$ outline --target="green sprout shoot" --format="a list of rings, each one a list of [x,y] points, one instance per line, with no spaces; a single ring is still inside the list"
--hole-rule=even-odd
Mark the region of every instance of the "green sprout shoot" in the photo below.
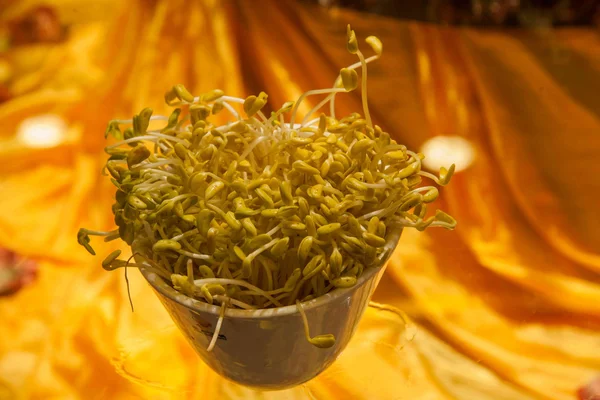
[[[244,99],[228,96],[218,89],[194,97],[183,85],[176,85],[164,95],[166,103],[174,109],[170,116],[157,116],[147,107],[130,120],[110,121],[105,134],[118,140],[104,149],[109,156],[106,166],[116,190],[113,212],[117,230],[104,232],[81,229],[76,239],[93,255],[89,235],[104,236],[106,241],[121,239],[130,246],[135,242],[136,262],[121,260],[119,251],[111,253],[101,265],[107,270],[134,267],[150,269],[183,294],[204,302],[221,305],[217,336],[227,307],[249,310],[290,305],[296,305],[305,325],[308,340],[317,347],[330,347],[335,340],[330,334],[309,338],[307,319],[300,304],[335,289],[354,286],[365,269],[380,267],[395,245],[389,233],[405,228],[425,229],[431,227],[455,228],[457,221],[439,209],[429,216],[428,207],[440,195],[436,186],[422,184],[423,177],[442,187],[448,184],[454,172],[454,165],[441,169],[438,176],[421,170],[423,157],[395,141],[377,125],[373,125],[367,101],[367,65],[382,56],[382,43],[373,35],[365,40],[374,54],[367,57],[361,52],[355,32],[348,25],[347,50],[358,57],[358,62],[341,69],[332,88],[311,90],[267,116],[263,113],[268,97],[264,92]],[[357,89],[360,82],[363,110],[337,119],[335,113],[335,96]],[[307,96],[326,96],[300,120],[298,109]],[[232,117],[224,125],[213,125],[211,115],[224,112]],[[329,116],[319,111],[329,104]],[[216,335],[209,348],[214,348]]]

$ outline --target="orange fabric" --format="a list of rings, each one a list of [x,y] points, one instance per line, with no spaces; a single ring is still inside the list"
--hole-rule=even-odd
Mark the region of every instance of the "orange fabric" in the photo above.
[[[260,7],[249,1],[103,0],[90,9],[85,1],[52,0],[62,20],[71,25],[67,42],[59,45],[33,45],[4,53],[13,75],[7,84],[14,98],[0,105],[0,245],[41,262],[38,280],[12,297],[0,298],[0,399],[181,398],[216,399],[276,398],[361,399],[573,399],[577,388],[600,372],[600,216],[598,209],[600,154],[599,42],[597,34],[585,29],[490,31],[429,26],[337,10],[328,12],[299,2],[261,1]],[[415,322],[407,327],[398,314],[375,305],[368,310],[354,341],[335,365],[310,383],[286,392],[257,393],[225,381],[206,368],[175,329],[166,313],[137,272],[129,273],[136,312],[131,314],[122,275],[106,273],[74,240],[78,227],[111,228],[110,204],[114,190],[101,174],[104,125],[110,118],[128,116],[147,105],[161,112],[164,89],[181,81],[194,93],[220,88],[239,97],[265,89],[274,106],[295,98],[305,90],[331,86],[339,68],[355,60],[344,49],[345,25],[350,22],[359,36],[378,35],[384,43],[384,58],[369,67],[369,99],[374,121],[406,145],[417,150],[426,139],[438,135],[460,135],[475,145],[477,161],[443,190],[439,205],[459,220],[457,231],[405,232],[375,299],[405,311]],[[69,126],[64,142],[50,149],[27,148],[15,136],[22,119],[42,114],[58,114]],[[358,93],[339,97],[338,114],[360,110]],[[18,1],[5,6],[0,19],[15,16],[37,1]],[[105,254],[116,246],[95,242],[98,254]]]

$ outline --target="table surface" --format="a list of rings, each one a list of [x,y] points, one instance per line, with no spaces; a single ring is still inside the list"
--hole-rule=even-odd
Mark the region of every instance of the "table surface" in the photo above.
[[[105,0],[89,3],[79,0],[50,1],[68,30],[65,40],[57,44],[33,44],[11,47],[0,54],[2,84],[11,96],[0,104],[0,246],[38,263],[38,277],[13,295],[0,297],[0,398],[198,398],[204,399],[291,398],[344,399],[575,399],[577,390],[600,374],[600,154],[600,37],[596,30],[582,28],[497,30],[434,26],[335,9],[327,10],[299,2],[261,1],[260,7],[249,1]],[[102,271],[99,258],[89,257],[75,242],[78,227],[110,228],[112,188],[102,174],[105,122],[116,116],[129,116],[147,105],[160,112],[165,88],[180,81],[196,93],[218,88],[240,96],[266,91],[273,105],[297,98],[305,90],[330,86],[340,68],[354,61],[343,45],[348,22],[360,37],[376,34],[384,43],[383,58],[369,67],[369,100],[374,121],[407,146],[416,150],[434,136],[460,136],[474,147],[476,159],[445,188],[437,205],[460,221],[456,230],[406,231],[374,299],[376,303],[367,312],[354,341],[334,366],[306,385],[285,392],[259,393],[225,381],[199,362],[137,272],[130,275],[135,314],[130,311],[123,275]],[[62,140],[50,147],[31,147],[17,135],[23,121],[49,114],[64,122]],[[17,17],[37,1],[19,1],[6,4],[0,21]],[[340,98],[338,114],[361,110],[358,92]],[[114,249],[116,245],[97,244],[101,255]]]

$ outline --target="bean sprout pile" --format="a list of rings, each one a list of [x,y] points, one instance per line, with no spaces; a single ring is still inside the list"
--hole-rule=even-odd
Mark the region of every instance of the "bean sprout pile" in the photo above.
[[[105,236],[106,241],[120,239],[135,247],[137,262],[120,259],[121,251],[112,252],[101,264],[107,271],[129,266],[148,268],[185,295],[212,304],[243,309],[258,309],[297,304],[305,320],[300,304],[337,288],[353,287],[365,269],[379,267],[396,244],[388,240],[391,231],[409,227],[423,230],[428,227],[455,228],[456,220],[439,210],[428,217],[428,205],[439,196],[436,186],[420,184],[424,177],[441,186],[448,184],[455,166],[440,169],[439,176],[420,170],[424,155],[409,151],[371,121],[367,101],[367,64],[382,56],[382,43],[372,35],[365,40],[375,54],[366,58],[359,49],[355,33],[348,25],[347,50],[358,57],[358,62],[342,69],[332,88],[307,91],[295,102],[287,102],[278,110],[267,115],[262,111],[268,100],[265,92],[244,99],[228,96],[218,89],[195,97],[182,85],[177,85],[165,94],[166,104],[175,108],[169,116],[154,115],[151,109],[145,108],[131,120],[112,120],[105,133],[119,140],[105,149],[109,157],[105,167],[117,189],[113,208],[116,231],[103,232],[81,229],[77,240],[93,255],[89,235]],[[364,115],[354,113],[337,119],[335,113],[335,95],[355,90],[360,83]],[[324,99],[300,119],[297,111],[307,96],[325,95]],[[230,113],[230,122],[217,126],[210,122],[211,114]],[[332,344],[330,334],[308,339],[318,347],[327,347]],[[328,105],[329,115],[318,112]]]

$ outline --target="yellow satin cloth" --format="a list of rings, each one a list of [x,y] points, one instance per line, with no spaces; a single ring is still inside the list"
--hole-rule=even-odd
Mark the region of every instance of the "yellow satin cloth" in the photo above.
[[[7,84],[14,97],[0,106],[0,245],[40,262],[39,279],[12,297],[0,298],[0,399],[289,399],[574,399],[576,390],[600,371],[600,178],[600,40],[597,33],[584,29],[494,31],[430,26],[338,10],[327,11],[298,2],[270,0],[253,1],[115,0],[52,0],[62,20],[71,30],[66,42],[59,45],[33,45],[10,50],[3,55],[13,74]],[[353,342],[331,369],[307,384],[285,392],[257,393],[223,380],[198,360],[137,272],[129,273],[136,313],[130,311],[122,274],[103,272],[99,257],[91,258],[74,240],[79,226],[110,229],[112,188],[101,172],[104,124],[111,118],[129,116],[147,106],[163,112],[162,95],[171,84],[182,82],[194,93],[220,88],[238,97],[265,90],[274,106],[298,97],[305,90],[331,86],[339,68],[355,61],[344,47],[345,24],[351,23],[359,36],[378,35],[384,43],[384,58],[369,67],[369,99],[374,121],[410,148],[418,149],[425,140],[436,135],[460,135],[476,148],[477,160],[444,190],[439,205],[459,220],[457,231],[406,231],[374,299],[408,313],[413,322],[407,325],[398,312],[374,304],[368,311]],[[43,149],[27,147],[16,136],[22,120],[42,114],[59,115],[69,127],[59,145]],[[16,1],[3,6],[0,23],[21,13],[38,1]],[[360,110],[358,92],[340,97],[338,114]],[[114,246],[95,242],[98,254],[107,254]]]

